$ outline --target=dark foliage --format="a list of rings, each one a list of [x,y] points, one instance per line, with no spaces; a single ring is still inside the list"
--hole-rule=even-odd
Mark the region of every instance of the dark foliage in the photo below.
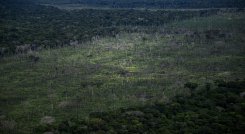
[[[89,5],[96,6],[103,6],[117,8],[135,8],[139,7],[150,8],[212,8],[217,7],[215,8],[226,7],[245,7],[245,2],[242,0],[38,0],[38,2],[42,3],[61,4],[69,4],[73,3],[78,4],[76,3]]]
[[[206,88],[201,90],[195,91],[195,95],[187,97],[182,96],[178,96],[171,102],[167,104],[157,103],[155,105],[116,110],[118,111],[106,112],[97,112],[91,113],[88,120],[81,120],[73,119],[60,123],[57,127],[51,126],[41,126],[37,127],[37,132],[53,131],[57,131],[60,133],[70,133],[74,134],[83,133],[97,133],[101,134],[106,133],[117,133],[121,134],[128,133],[182,133],[215,134],[221,134],[225,133],[242,134],[245,130],[244,120],[245,121],[244,107],[245,99],[239,94],[244,93],[245,81],[233,81],[229,82],[219,81],[216,88],[210,90],[210,84],[206,84]]]
[[[191,82],[187,82],[184,86],[187,88],[188,88],[192,91],[196,89],[198,86],[198,84],[196,83]]]
[[[157,27],[173,21],[186,19],[199,16],[206,16],[217,13],[218,10],[190,11],[160,11],[138,10],[97,10],[87,9],[75,11],[70,11],[60,10],[56,8],[29,4],[25,4],[21,6],[17,5],[3,5],[0,8],[0,17],[2,18],[0,21],[0,48],[4,48],[6,53],[16,53],[18,48],[15,46],[32,46],[33,43],[37,49],[40,46],[46,48],[53,48],[59,46],[71,45],[77,42],[77,43],[87,41],[96,36],[114,36],[121,31],[127,31],[134,32],[140,26],[144,27],[145,26]]]

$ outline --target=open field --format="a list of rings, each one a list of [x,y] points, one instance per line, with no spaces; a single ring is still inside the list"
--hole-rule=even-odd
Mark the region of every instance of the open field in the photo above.
[[[216,15],[201,17],[196,17],[185,20],[176,21],[159,27],[156,33],[138,32],[130,33],[124,32],[120,32],[113,37],[109,36],[101,37],[94,37],[92,41],[77,44],[61,48],[37,51],[30,51],[25,54],[20,54],[0,59],[0,87],[1,121],[9,121],[15,124],[11,130],[21,133],[31,133],[43,117],[50,116],[55,119],[55,123],[59,123],[65,119],[76,118],[84,118],[88,117],[89,113],[96,111],[110,111],[124,107],[141,106],[158,102],[165,103],[171,100],[171,98],[177,95],[186,95],[190,94],[189,89],[184,88],[185,83],[190,82],[198,83],[200,88],[204,86],[204,83],[214,83],[214,81],[219,79],[228,80],[245,79],[245,27],[245,16],[244,12],[220,12]]]

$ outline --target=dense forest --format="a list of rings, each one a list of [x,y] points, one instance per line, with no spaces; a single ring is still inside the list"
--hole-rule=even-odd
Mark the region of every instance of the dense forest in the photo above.
[[[245,0],[0,0],[0,134],[166,134],[243,134],[245,130],[245,21]]]
[[[145,8],[231,8],[238,7],[242,8],[245,7],[245,2],[242,0],[1,0],[1,3],[27,3],[48,4],[81,4],[99,7],[102,6],[102,7],[121,8],[140,8],[138,7]]]
[[[7,3],[9,4],[3,4],[0,8],[0,14],[2,19],[0,22],[1,26],[0,31],[1,38],[0,43],[1,50],[5,50],[0,55],[18,53],[17,46],[25,46],[26,50],[20,50],[21,52],[30,49],[42,49],[38,47],[47,48],[68,45],[73,42],[82,42],[93,39],[91,37],[100,36],[112,35],[114,36],[121,31],[137,31],[139,26],[145,27],[150,26],[154,29],[167,23],[178,20],[182,20],[194,17],[203,17],[217,13],[217,9],[212,10],[192,11],[161,11],[139,10],[105,10],[87,9],[76,11],[72,11],[60,10],[56,8],[30,4],[22,3],[22,7],[17,4]]]
[[[216,81],[215,85],[208,83],[200,90],[196,90],[197,84],[195,83],[186,83],[185,86],[192,92],[187,96],[177,96],[166,104],[158,103],[142,107],[136,107],[108,112],[94,112],[89,115],[89,119],[85,120],[69,119],[71,120],[64,121],[56,126],[48,125],[41,125],[36,128],[36,133],[39,133],[55,131],[59,133],[72,133],[70,134],[85,133],[114,134],[114,133],[121,134],[127,133],[131,134],[137,133],[141,134],[145,133],[168,134],[190,133],[197,134],[232,134],[243,134],[245,130],[245,120],[244,105],[245,101],[244,99],[245,95],[243,89],[245,85],[245,81],[241,81],[231,81],[227,82],[221,81]]]
[[[97,6],[104,6],[116,8],[133,8],[140,7],[149,8],[153,7],[158,8],[217,8],[236,7],[245,7],[245,2],[242,0],[39,0],[38,2],[42,3],[61,4],[83,4]]]

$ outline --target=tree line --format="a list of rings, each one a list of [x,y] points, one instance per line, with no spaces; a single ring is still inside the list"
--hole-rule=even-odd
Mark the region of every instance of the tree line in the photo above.
[[[163,26],[167,23],[187,19],[194,17],[203,17],[218,13],[218,10],[184,11],[167,11],[159,10],[155,11],[147,10],[105,10],[87,9],[70,11],[62,10],[52,7],[30,4],[24,4],[20,6],[17,4],[2,4],[0,7],[0,15],[2,19],[0,21],[1,26],[0,29],[0,55],[8,54],[12,54],[20,52],[25,52],[29,50],[34,50],[42,48],[51,48],[74,44],[74,42],[80,43],[82,42],[91,40],[94,36],[113,36],[122,31],[133,32],[138,29],[137,27],[154,27]]]
[[[245,2],[242,0],[58,0],[41,0],[37,1],[40,3],[53,4],[82,4],[96,6],[103,6],[115,8],[135,8],[139,7],[148,8],[218,8],[237,7],[245,7]]]

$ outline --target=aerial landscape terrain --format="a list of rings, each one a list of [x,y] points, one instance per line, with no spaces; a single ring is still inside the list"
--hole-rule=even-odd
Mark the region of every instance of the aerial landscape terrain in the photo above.
[[[240,0],[0,0],[0,134],[7,134],[243,134],[245,130],[245,0]]]

